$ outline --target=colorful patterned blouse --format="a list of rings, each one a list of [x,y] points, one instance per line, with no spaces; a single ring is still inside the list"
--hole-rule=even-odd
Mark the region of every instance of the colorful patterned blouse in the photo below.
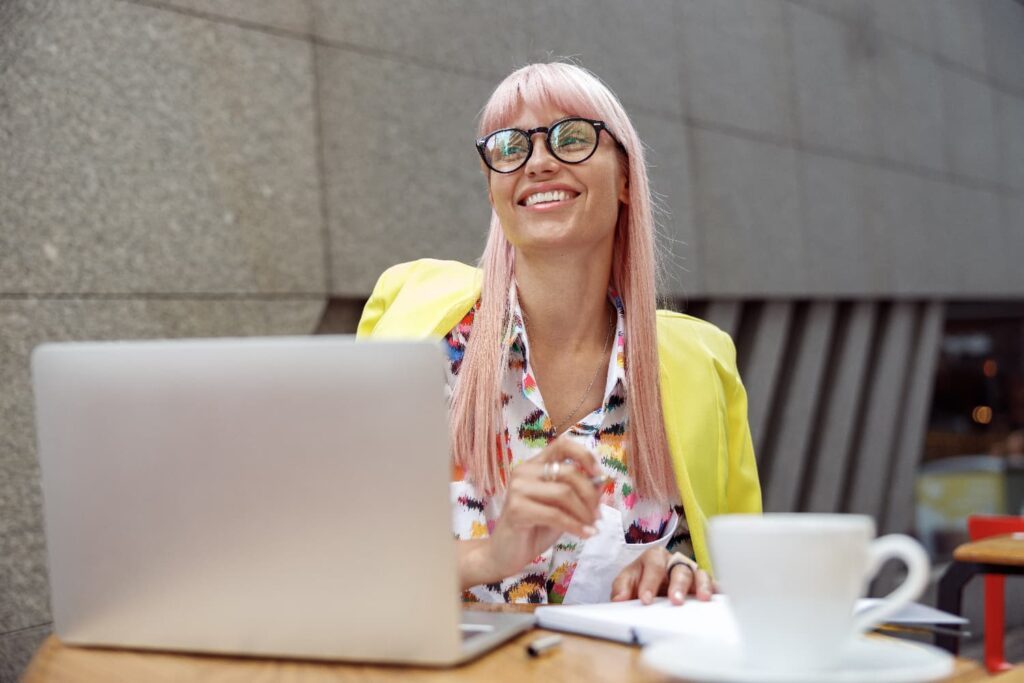
[[[615,339],[609,360],[602,405],[567,430],[571,438],[594,453],[605,475],[611,478],[602,495],[602,516],[615,522],[621,514],[621,539],[611,539],[637,555],[649,545],[669,545],[671,550],[682,550],[692,556],[688,548],[689,535],[679,501],[658,501],[640,498],[627,471],[624,444],[628,426],[627,377],[624,365],[625,340],[623,303],[612,289],[608,295],[617,313]],[[505,429],[501,439],[511,469],[537,455],[556,435],[530,366],[528,338],[514,287],[509,296],[513,322],[506,343],[510,345],[508,367],[501,389]],[[607,600],[605,589],[576,590],[577,600],[570,590],[581,556],[590,557],[599,544],[608,545],[608,540],[583,539],[566,533],[520,573],[493,584],[474,586],[463,593],[465,601],[548,603]],[[486,496],[463,478],[452,483],[453,527],[457,539],[487,538],[500,514],[504,495]],[[448,396],[454,389],[479,302],[444,338],[448,353]],[[608,566],[613,561],[606,558],[587,561]],[[610,588],[610,578],[603,581]]]

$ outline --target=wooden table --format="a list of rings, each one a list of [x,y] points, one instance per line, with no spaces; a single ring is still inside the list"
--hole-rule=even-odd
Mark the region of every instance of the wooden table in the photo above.
[[[429,669],[393,666],[380,666],[169,654],[66,646],[51,635],[38,650],[25,675],[24,683],[104,681],[143,681],[157,683],[164,681],[206,681],[334,683],[345,682],[373,683],[379,681],[487,681],[491,683],[530,681],[636,683],[667,683],[670,679],[645,668],[640,661],[641,649],[606,641],[565,634],[562,648],[537,660],[525,653],[525,646],[534,639],[550,632],[535,629],[520,636],[494,651],[462,667],[450,669]],[[979,663],[958,658],[953,676],[946,680],[956,683],[979,681],[1006,683],[1024,680],[1024,669],[990,678]]]
[[[983,539],[958,546],[954,552],[954,561],[946,571],[940,580],[938,588],[938,608],[957,615],[961,614],[963,589],[970,580],[979,574],[991,574],[1024,575],[1024,534],[1007,534]],[[959,638],[941,636],[935,640],[939,646],[954,654],[958,652]]]
[[[1024,534],[1018,533],[990,537],[958,546],[954,552],[954,561],[996,565],[1003,568],[1012,567],[1024,567]]]

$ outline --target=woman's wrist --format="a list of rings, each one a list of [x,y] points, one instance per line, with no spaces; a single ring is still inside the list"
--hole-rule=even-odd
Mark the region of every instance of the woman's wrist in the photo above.
[[[489,538],[483,539],[463,540],[458,542],[458,567],[460,590],[465,590],[473,586],[497,581],[504,577],[495,567],[491,555],[491,542]]]

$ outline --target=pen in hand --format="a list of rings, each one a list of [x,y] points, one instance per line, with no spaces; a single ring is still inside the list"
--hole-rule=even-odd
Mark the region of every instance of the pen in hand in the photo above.
[[[590,481],[595,488],[601,488],[607,485],[613,478],[603,474],[590,477]],[[566,459],[561,462],[567,466],[575,466],[574,460]]]

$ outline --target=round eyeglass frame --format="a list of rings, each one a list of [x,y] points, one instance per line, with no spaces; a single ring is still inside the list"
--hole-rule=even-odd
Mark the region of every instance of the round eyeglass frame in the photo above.
[[[512,127],[496,130],[483,137],[476,140],[476,148],[484,163],[489,169],[497,173],[506,174],[513,173],[521,169],[530,159],[534,150],[533,137],[538,133],[545,133],[545,144],[550,154],[560,162],[573,165],[580,164],[591,158],[598,148],[602,130],[609,135],[619,149],[625,153],[626,149],[618,140],[603,121],[574,116],[570,116],[559,120],[548,126],[542,126],[527,130]],[[597,134],[593,148],[587,156],[582,159],[572,161],[564,159],[555,152],[551,144],[551,131],[560,125],[572,121],[582,121],[591,125]],[[496,135],[510,131],[518,132],[524,135],[528,144],[527,153],[520,164],[508,170],[502,170],[494,168],[489,161],[486,150],[487,142]]]

